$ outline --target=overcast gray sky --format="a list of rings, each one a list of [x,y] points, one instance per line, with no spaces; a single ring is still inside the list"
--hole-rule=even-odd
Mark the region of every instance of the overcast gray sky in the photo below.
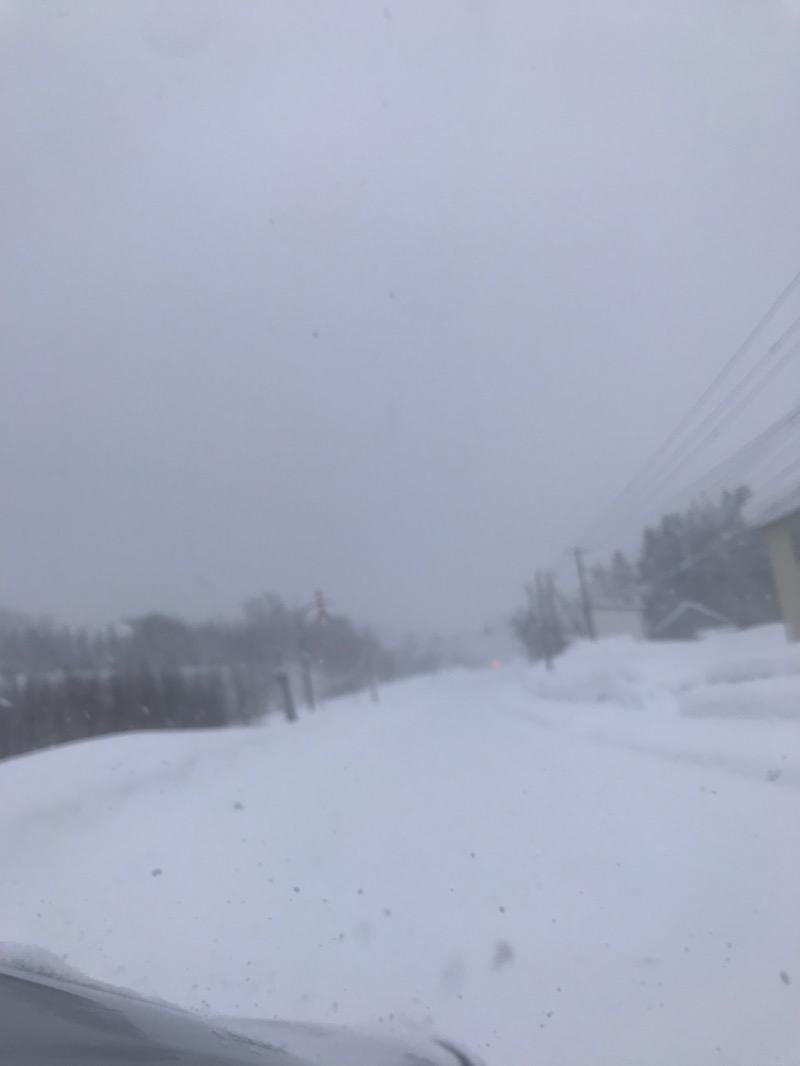
[[[232,613],[247,596],[270,589],[300,602],[321,585],[342,610],[385,627],[458,630],[495,619],[517,605],[521,583],[560,553],[663,438],[800,265],[800,3],[777,0],[316,0],[3,1],[2,18],[2,383],[0,407],[0,602],[75,621],[102,622],[155,608],[192,617]]]

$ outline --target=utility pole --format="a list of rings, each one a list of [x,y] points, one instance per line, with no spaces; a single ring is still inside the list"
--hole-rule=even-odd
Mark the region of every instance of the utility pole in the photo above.
[[[313,601],[298,610],[297,617],[297,631],[298,653],[302,676],[306,704],[309,710],[315,710],[316,704],[311,667],[311,657],[308,645],[308,635],[306,623],[306,619],[309,614],[315,613],[317,625],[324,626],[328,620],[328,614],[323,592],[317,588]]]
[[[577,546],[574,551],[583,610],[585,618],[587,633],[591,640],[596,640],[596,634],[592,609],[585,572],[582,550]]]

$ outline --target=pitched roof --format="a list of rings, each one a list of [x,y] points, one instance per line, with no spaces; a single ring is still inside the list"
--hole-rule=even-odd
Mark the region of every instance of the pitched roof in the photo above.
[[[710,621],[726,625],[732,625],[731,620],[714,610],[694,601],[687,600],[680,603],[651,628],[653,634],[661,632],[671,624],[691,611],[701,614]]]

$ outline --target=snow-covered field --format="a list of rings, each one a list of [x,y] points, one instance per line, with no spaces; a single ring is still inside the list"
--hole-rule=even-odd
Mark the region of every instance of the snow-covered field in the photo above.
[[[360,699],[342,700],[290,727],[275,718],[262,727],[218,733],[135,735],[84,743],[0,763],[0,940],[41,945],[89,975],[217,1014],[436,1028],[480,1052],[491,1066],[676,1066],[800,1063],[800,647],[788,647],[777,627],[685,645],[648,645],[619,640],[575,648],[549,673],[520,664],[489,672],[451,672],[386,688],[377,707]]]

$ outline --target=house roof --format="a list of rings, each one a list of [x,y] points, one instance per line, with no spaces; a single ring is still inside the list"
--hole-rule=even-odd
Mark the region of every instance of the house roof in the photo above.
[[[747,508],[748,513],[748,524],[755,528],[763,528],[781,520],[793,514],[800,512],[800,486],[798,486],[777,500],[767,505],[758,505],[756,500],[751,507]]]
[[[700,614],[712,622],[731,626],[731,620],[714,610],[694,601],[687,600],[680,603],[663,618],[652,627],[653,635],[662,632],[677,620],[691,611]]]

